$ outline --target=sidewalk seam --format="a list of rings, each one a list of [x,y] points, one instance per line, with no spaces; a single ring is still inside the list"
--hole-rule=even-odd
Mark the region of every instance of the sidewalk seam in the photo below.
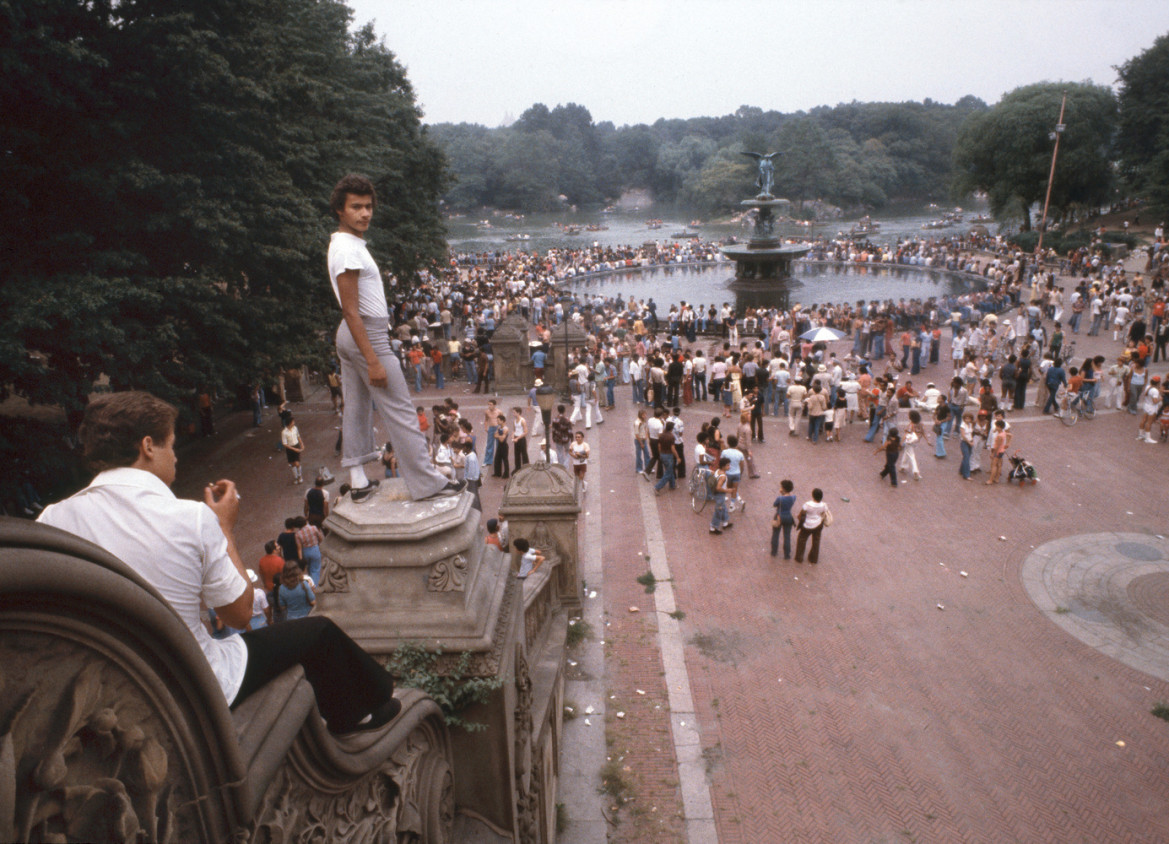
[[[687,843],[692,844],[717,844],[718,839],[713,816],[713,807],[701,752],[701,743],[690,681],[684,655],[684,643],[678,620],[668,614],[676,610],[675,596],[660,519],[652,486],[640,485],[640,500],[651,572],[655,578],[654,603],[658,640],[668,693],[672,734],[682,800]]]

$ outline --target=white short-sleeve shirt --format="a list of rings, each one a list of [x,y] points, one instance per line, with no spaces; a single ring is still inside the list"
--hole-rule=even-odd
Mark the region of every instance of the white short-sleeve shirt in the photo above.
[[[240,689],[246,668],[247,648],[240,636],[214,640],[201,621],[200,598],[209,608],[229,605],[244,593],[247,583],[228,555],[227,541],[214,512],[203,502],[178,499],[159,477],[142,470],[126,467],[103,471],[87,487],[62,502],[46,507],[37,520],[87,539],[126,563],[161,593],[193,634],[230,704]]]
[[[383,283],[377,266],[369,252],[364,240],[354,235],[339,231],[332,234],[328,254],[328,269],[330,281],[335,295],[340,305],[340,297],[337,279],[343,272],[358,270],[358,312],[361,317],[384,318],[388,317],[388,307]]]

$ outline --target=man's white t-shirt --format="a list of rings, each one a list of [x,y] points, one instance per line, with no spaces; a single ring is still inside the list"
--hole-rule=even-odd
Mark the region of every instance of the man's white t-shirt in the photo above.
[[[210,608],[229,605],[244,593],[247,583],[228,555],[227,541],[214,512],[203,502],[178,499],[159,477],[142,470],[126,467],[102,471],[87,487],[64,501],[46,507],[37,520],[91,541],[126,563],[162,594],[195,637],[230,705],[241,687],[246,667],[247,648],[240,636],[213,639],[202,622],[199,598]]]
[[[358,270],[358,312],[361,317],[388,318],[388,307],[383,283],[377,266],[369,252],[364,240],[354,235],[339,231],[332,234],[328,254],[328,269],[330,281],[335,295],[340,305],[340,297],[337,278],[343,273],[352,270]]]

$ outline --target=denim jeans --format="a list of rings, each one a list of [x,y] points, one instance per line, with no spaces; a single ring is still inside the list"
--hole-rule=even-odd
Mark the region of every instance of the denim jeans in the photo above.
[[[649,446],[647,441],[635,440],[635,472],[640,473],[648,468],[651,458]]]
[[[486,436],[486,443],[483,464],[486,467],[493,465],[496,446],[495,434],[499,426],[488,426]]]
[[[820,434],[823,428],[824,420],[824,416],[809,416],[809,436],[813,443],[818,442]]]
[[[710,526],[711,529],[720,529],[729,522],[728,513],[726,507],[726,493],[714,493],[713,498],[715,504],[711,519]]]
[[[771,552],[772,556],[777,555],[778,551],[779,541],[781,533],[783,538],[783,547],[784,559],[789,559],[791,555],[791,530],[795,520],[785,520],[781,522],[781,527],[772,529],[771,546]]]
[[[960,441],[960,447],[962,455],[962,460],[960,466],[960,473],[963,478],[969,478],[971,474],[970,464],[972,452],[972,445],[964,440]]]
[[[671,453],[661,453],[660,460],[663,469],[663,473],[661,478],[654,486],[655,491],[660,491],[667,483],[672,491],[676,488],[675,468],[676,460],[675,455]]]

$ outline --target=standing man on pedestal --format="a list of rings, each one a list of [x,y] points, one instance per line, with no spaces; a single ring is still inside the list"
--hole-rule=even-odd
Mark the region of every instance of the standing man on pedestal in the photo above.
[[[333,290],[341,306],[343,319],[336,336],[344,401],[342,466],[350,471],[351,498],[356,502],[367,500],[374,492],[378,481],[369,480],[363,467],[381,457],[373,439],[372,412],[375,405],[385,422],[388,439],[393,443],[402,476],[414,501],[462,492],[466,483],[449,482],[431,463],[399,361],[392,352],[388,330],[388,307],[381,275],[363,240],[376,206],[376,194],[371,180],[353,174],[345,176],[333,190],[329,208],[338,216],[338,229],[332,236],[328,252],[328,273]]]

